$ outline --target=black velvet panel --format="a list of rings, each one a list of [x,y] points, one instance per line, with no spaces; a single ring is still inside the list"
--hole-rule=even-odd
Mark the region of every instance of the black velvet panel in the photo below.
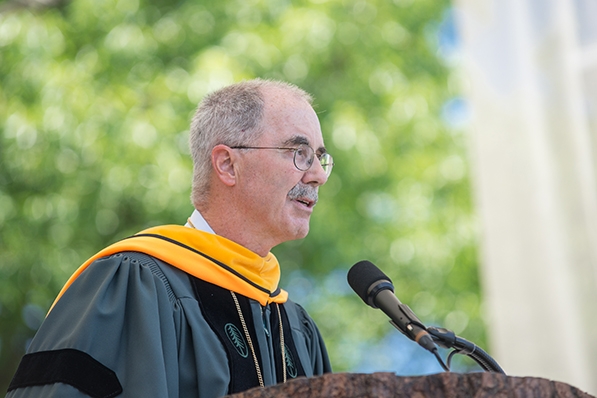
[[[279,326],[278,309],[281,311],[282,320],[282,324],[284,332],[285,357],[286,361],[286,372],[287,380],[306,375],[302,365],[293,339],[292,332],[286,311],[283,305],[272,306],[270,321],[272,329],[272,334],[274,337],[273,350],[274,348],[274,356],[276,363],[276,370],[278,381],[283,381],[283,371],[281,347]]]
[[[23,387],[38,386],[57,383],[64,383],[72,386],[93,398],[112,398],[122,393],[123,389],[115,373],[86,353],[75,349],[63,349],[51,351],[45,351],[28,354],[24,356],[10,385],[8,391]]]
[[[230,375],[228,395],[259,386],[255,363],[241,323],[237,309],[229,290],[224,289],[189,275],[193,285],[203,315],[214,332],[219,338],[227,353]],[[245,320],[248,331],[255,348],[258,362],[262,363],[257,344],[257,339],[249,299],[239,294],[237,298],[242,311],[245,315]]]

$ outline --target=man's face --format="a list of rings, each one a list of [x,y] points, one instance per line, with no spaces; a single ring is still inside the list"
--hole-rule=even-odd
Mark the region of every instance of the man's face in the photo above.
[[[327,181],[327,177],[316,156],[311,167],[305,171],[298,170],[293,163],[294,152],[281,150],[243,150],[239,184],[247,225],[272,247],[285,241],[303,238],[308,234],[309,222],[317,197],[318,187]],[[264,117],[264,134],[251,146],[266,147],[284,147],[295,148],[302,143],[314,149],[316,155],[325,152],[319,121],[312,107],[305,100],[300,100],[283,93],[270,92],[266,97],[266,107]]]

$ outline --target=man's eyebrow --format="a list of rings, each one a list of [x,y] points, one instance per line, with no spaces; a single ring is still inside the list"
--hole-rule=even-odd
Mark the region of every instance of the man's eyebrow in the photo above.
[[[300,144],[310,145],[309,141],[306,137],[297,135],[285,140],[282,145],[302,145]]]
[[[288,139],[281,144],[290,146],[295,145],[295,146],[303,144],[305,145],[309,145],[310,147],[310,143],[309,141],[306,137],[298,135],[297,135]],[[326,153],[327,151],[325,147],[322,146],[314,150],[316,153],[321,154]]]

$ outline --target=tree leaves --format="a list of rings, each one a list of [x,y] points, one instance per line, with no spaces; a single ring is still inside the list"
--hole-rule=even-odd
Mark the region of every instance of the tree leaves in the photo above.
[[[451,73],[439,58],[437,33],[448,1],[264,1],[190,2],[113,0],[109,1],[75,0],[56,9],[3,11],[0,15],[0,213],[0,385],[6,385],[33,331],[24,322],[21,309],[35,306],[45,312],[65,280],[84,260],[106,245],[149,226],[184,222],[192,210],[189,199],[191,163],[186,146],[190,118],[199,100],[211,90],[252,76],[292,81],[313,94],[327,147],[336,164],[312,218],[310,235],[304,241],[288,242],[274,249],[283,267],[282,285],[296,301],[304,304],[320,326],[336,371],[357,369],[364,355],[361,343],[379,340],[385,333],[394,333],[382,318],[360,302],[347,288],[344,275],[351,264],[366,258],[378,264],[395,282],[399,297],[416,311],[424,311],[424,322],[457,325],[467,339],[484,344],[478,287],[475,221],[472,212],[465,148],[466,137],[442,123],[443,105],[458,94],[448,83]]]

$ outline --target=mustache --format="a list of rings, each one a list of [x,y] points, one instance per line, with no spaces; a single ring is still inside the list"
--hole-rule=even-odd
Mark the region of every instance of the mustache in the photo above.
[[[304,198],[308,199],[313,202],[313,206],[317,203],[318,199],[318,188],[307,185],[300,182],[292,188],[287,195],[291,198],[289,199],[295,200],[300,198]]]

